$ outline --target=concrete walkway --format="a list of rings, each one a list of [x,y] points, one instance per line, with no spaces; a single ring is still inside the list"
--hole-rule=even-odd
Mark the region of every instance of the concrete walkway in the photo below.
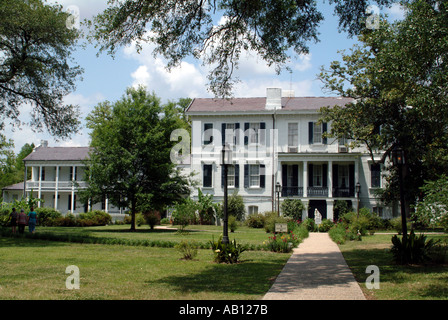
[[[344,259],[337,245],[332,241],[327,233],[310,233],[308,238],[295,249],[292,255],[263,300],[366,300],[359,286]]]

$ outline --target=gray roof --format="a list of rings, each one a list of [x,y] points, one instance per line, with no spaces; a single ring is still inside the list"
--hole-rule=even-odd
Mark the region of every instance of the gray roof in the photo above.
[[[23,160],[26,161],[82,161],[88,158],[90,147],[47,147],[39,146]]]
[[[187,110],[187,113],[196,113],[209,112],[213,113],[226,112],[267,112],[271,110],[266,110],[266,97],[260,97],[258,98],[240,98],[226,99],[200,98],[194,99]],[[355,99],[339,97],[284,97],[282,100],[282,108],[277,110],[278,114],[282,111],[318,111],[321,107],[340,105],[338,106],[343,106],[354,101]]]
[[[24,186],[24,183],[23,182],[19,182],[21,183],[17,183],[9,186],[4,187],[2,190],[23,190]]]

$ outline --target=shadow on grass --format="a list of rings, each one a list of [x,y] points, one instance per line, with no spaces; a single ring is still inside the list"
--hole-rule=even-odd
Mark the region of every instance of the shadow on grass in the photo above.
[[[430,263],[415,265],[400,265],[395,262],[389,249],[352,249],[354,250],[344,251],[343,255],[346,261],[353,273],[356,279],[360,283],[364,283],[370,274],[365,273],[367,266],[372,265],[378,266],[380,270],[380,281],[385,283],[388,282],[397,285],[411,285],[416,282],[428,283],[422,285],[418,290],[418,295],[422,297],[448,299],[448,270],[447,265]]]
[[[213,263],[202,272],[185,275],[174,275],[168,276],[155,280],[149,280],[145,282],[148,286],[157,285],[168,286],[174,290],[185,294],[204,293],[217,293],[253,295],[256,296],[265,294],[272,285],[275,278],[280,272],[285,262],[284,260],[277,261],[275,259],[269,262],[259,262],[251,260],[246,260],[236,264],[221,264]]]

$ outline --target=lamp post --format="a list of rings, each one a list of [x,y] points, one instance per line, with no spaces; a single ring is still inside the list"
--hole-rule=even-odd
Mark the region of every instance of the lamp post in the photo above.
[[[229,243],[228,232],[228,175],[228,165],[232,165],[233,159],[232,155],[232,151],[227,142],[223,147],[221,153],[221,164],[224,171],[224,203],[223,208],[224,213],[223,234],[222,243],[225,244]]]
[[[282,190],[282,187],[280,183],[278,181],[276,185],[275,189],[276,187],[277,199],[277,211],[279,217],[280,214],[280,207],[279,202],[280,194]]]
[[[359,217],[359,213],[360,201],[360,196],[361,186],[359,182],[357,182],[355,187],[357,196],[357,217]]]
[[[399,175],[400,197],[401,209],[402,227],[403,239],[403,243],[405,243],[407,239],[407,227],[406,220],[405,201],[404,197],[403,178],[403,167],[405,164],[404,150],[400,147],[395,147],[392,151],[392,160],[393,164],[397,167]]]

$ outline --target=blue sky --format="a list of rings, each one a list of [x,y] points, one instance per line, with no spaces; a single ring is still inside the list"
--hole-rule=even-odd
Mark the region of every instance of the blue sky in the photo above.
[[[207,68],[192,60],[184,61],[181,66],[170,73],[164,68],[166,62],[160,58],[152,58],[152,44],[145,44],[140,55],[131,47],[119,49],[114,59],[105,53],[97,57],[97,49],[92,46],[77,50],[73,56],[75,60],[84,70],[83,81],[78,82],[76,91],[66,97],[66,102],[81,106],[82,120],[100,102],[105,100],[114,101],[120,99],[128,87],[141,84],[146,86],[148,90],[153,91],[165,102],[183,97],[212,97],[207,90]],[[325,17],[320,28],[320,43],[310,43],[310,54],[306,56],[293,57],[290,66],[293,72],[284,72],[278,75],[254,54],[250,53],[240,61],[240,68],[238,72],[241,83],[237,84],[234,91],[234,97],[265,97],[266,87],[280,87],[286,90],[294,90],[296,96],[320,96],[329,95],[322,91],[321,84],[316,78],[322,65],[327,66],[333,61],[341,59],[338,50],[348,49],[356,43],[356,39],[349,39],[346,33],[338,33],[338,20],[333,14],[333,7],[321,0],[317,2]],[[26,143],[39,144],[41,140],[48,140],[50,146],[86,146],[89,142],[88,130],[83,129],[69,140],[58,141],[45,132],[33,132],[31,128],[24,126],[20,129],[6,128],[5,135],[14,141],[16,153]],[[56,2],[66,7],[75,5],[79,10],[81,20],[90,18],[107,7],[107,0],[49,0],[49,2]],[[397,6],[384,11],[393,19],[401,17],[402,13]],[[24,107],[22,114],[22,121],[27,122],[27,111]]]

